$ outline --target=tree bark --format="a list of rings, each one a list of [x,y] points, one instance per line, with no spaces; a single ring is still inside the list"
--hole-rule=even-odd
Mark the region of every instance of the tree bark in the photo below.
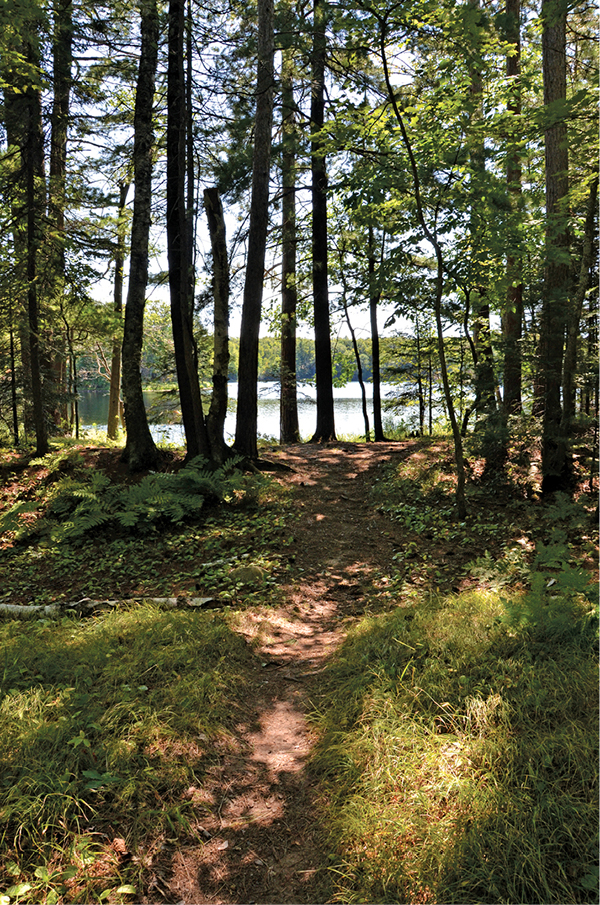
[[[571,302],[568,323],[567,337],[563,365],[563,393],[562,432],[564,436],[570,436],[575,412],[575,390],[574,381],[577,359],[577,343],[584,302],[590,281],[590,273],[594,260],[594,246],[595,222],[598,192],[598,177],[596,176],[591,185],[586,214],[584,237],[579,277]]]
[[[563,111],[559,109],[566,99],[566,30],[567,0],[542,0],[542,41],[545,114],[547,118],[545,133],[546,232],[545,266],[542,311],[540,327],[540,363],[543,386],[542,489],[544,495],[560,490],[570,491],[572,475],[572,465],[568,448],[568,440],[562,429],[561,388],[564,341],[568,304],[570,266],[567,201],[568,191],[568,162],[567,129]]]
[[[365,442],[370,443],[370,428],[368,412],[366,389],[363,377],[362,364],[358,345],[355,332],[349,314],[345,291],[342,298],[343,303],[345,319],[351,335],[351,339],[357,370],[357,375],[358,381],[361,391],[361,402],[364,426],[365,430]]]
[[[372,354],[373,411],[374,427],[374,442],[385,442],[386,438],[383,431],[382,422],[381,395],[381,378],[380,349],[377,311],[380,298],[380,293],[376,286],[376,265],[373,227],[369,225],[368,245],[369,253],[368,263],[369,283],[369,306]]]
[[[125,248],[125,229],[124,220],[130,183],[120,183],[119,192],[119,201],[115,259],[113,310],[119,317],[122,313]],[[107,424],[107,437],[111,440],[116,440],[118,435],[120,408],[121,369],[121,348],[122,340],[118,337],[113,337],[110,376],[109,401]]]
[[[296,224],[296,153],[297,135],[296,114],[293,87],[293,54],[290,48],[284,48],[282,52],[281,90],[282,94],[282,244],[281,331],[280,398],[280,440],[282,444],[300,442],[297,397],[296,358],[296,328],[297,306],[296,267],[297,233]]]
[[[14,332],[12,322],[12,306],[10,312],[9,340],[10,354],[10,372],[11,394],[11,409],[13,437],[14,447],[18,446],[19,442],[19,425],[18,412],[17,389],[16,366],[16,359],[14,337]]]
[[[480,286],[475,289],[471,296],[473,315],[473,342],[477,354],[474,360],[475,372],[476,411],[478,417],[485,419],[496,410],[495,383],[493,352],[491,342],[490,309],[489,302],[484,294],[487,290]]]
[[[47,618],[57,618],[68,614],[83,617],[92,616],[121,607],[125,607],[147,603],[168,609],[189,609],[214,608],[228,604],[229,600],[220,601],[213,597],[196,598],[180,597],[164,597],[158,598],[144,597],[117,599],[95,600],[84,598],[79,601],[24,605],[14,604],[0,604],[0,618],[4,616],[10,619]]]
[[[419,317],[417,312],[415,319],[415,333],[416,351],[417,359],[416,363],[417,385],[419,404],[419,432],[422,437],[425,433],[425,419],[426,401],[423,380],[423,359]]]
[[[62,301],[66,279],[65,230],[66,180],[67,174],[67,149],[72,76],[73,8],[72,0],[54,0],[53,66],[53,105],[51,119],[50,161],[49,172],[49,218],[54,228],[51,245],[51,259],[50,278],[53,284],[52,291],[55,299]],[[65,337],[55,330],[52,335],[50,344],[52,348],[51,371],[54,378],[53,396],[56,400],[54,408],[54,420],[57,425],[64,425],[67,421],[67,351]]]
[[[188,459],[201,455],[210,458],[210,449],[202,405],[193,332],[192,262],[191,253],[190,220],[186,205],[186,180],[188,175],[186,139],[189,121],[186,98],[186,82],[184,66],[185,34],[185,0],[170,0],[169,7],[167,94],[167,236],[171,314],[178,386]]]
[[[211,243],[213,264],[214,332],[213,341],[214,356],[213,373],[213,388],[210,406],[207,418],[207,428],[212,456],[217,463],[221,464],[230,452],[224,440],[224,423],[226,418],[228,397],[229,345],[229,270],[225,224],[221,200],[217,188],[204,189],[204,201]]]
[[[4,105],[4,125],[6,136],[8,160],[13,158],[15,162],[12,181],[16,190],[11,193],[10,201],[16,281],[14,303],[14,331],[18,339],[18,346],[21,365],[21,385],[22,397],[21,414],[25,439],[34,431],[31,397],[31,372],[27,304],[27,248],[25,219],[22,201],[23,185],[22,149],[24,145],[24,131],[25,119],[23,106],[24,100],[24,93],[13,89],[19,85],[15,80],[15,74],[10,67],[2,66],[2,77],[5,82],[3,95]]]
[[[470,152],[471,180],[471,208],[470,219],[471,249],[473,272],[471,284],[471,304],[473,319],[473,339],[477,355],[474,360],[476,407],[477,416],[485,421],[496,408],[494,367],[490,323],[489,288],[484,281],[485,273],[480,264],[476,252],[480,234],[487,211],[481,210],[479,196],[487,181],[484,140],[481,131],[483,96],[483,87],[480,37],[483,31],[480,20],[480,0],[468,0],[474,15],[473,27],[474,43],[471,48],[470,79],[471,125],[475,127],[475,136]]]
[[[504,351],[504,380],[503,407],[505,415],[520,413],[522,403],[522,368],[521,345],[523,306],[522,258],[520,248],[520,239],[511,239],[512,248],[506,259],[507,290],[502,320]],[[510,93],[507,108],[511,115],[511,134],[509,141],[506,178],[513,218],[517,221],[514,225],[515,231],[519,230],[520,224],[522,197],[522,170],[519,146],[521,111],[520,62],[520,22],[521,0],[506,0],[506,17],[505,38],[509,46],[509,53],[507,57],[507,75]]]
[[[148,252],[152,197],[152,153],[154,144],[153,123],[153,102],[158,51],[159,23],[156,0],[142,0],[140,5],[141,25],[141,50],[135,103],[133,167],[134,171],[134,197],[131,242],[129,283],[125,311],[122,357],[122,375],[125,421],[127,439],[124,455],[132,472],[153,467],[158,459],[158,452],[149,429],[143,397],[140,368],[143,339],[143,326],[148,276]]]
[[[256,107],[254,133],[250,219],[239,350],[237,415],[234,447],[238,452],[251,458],[257,458],[258,372],[258,347],[262,305],[266,247],[269,213],[269,189],[273,112],[274,64],[274,13],[273,0],[258,0],[258,53]]]
[[[36,437],[36,454],[43,457],[48,451],[48,432],[44,408],[41,365],[39,276],[40,272],[38,259],[41,245],[41,225],[45,210],[43,135],[41,91],[29,85],[24,89],[25,111],[25,130],[22,160],[25,172],[27,216],[27,289],[29,348],[33,418]],[[39,70],[39,59],[37,50],[30,39],[26,46],[27,61],[32,68]]]
[[[314,320],[317,424],[311,442],[322,442],[335,441],[334,409],[330,319],[328,284],[327,179],[326,160],[320,133],[324,125],[325,71],[327,45],[326,40],[326,13],[325,0],[313,0],[313,45],[311,59],[311,161],[312,183],[312,269]]]

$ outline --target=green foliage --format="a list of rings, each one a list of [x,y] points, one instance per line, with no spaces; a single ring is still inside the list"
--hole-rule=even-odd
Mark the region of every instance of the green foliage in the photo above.
[[[501,620],[518,629],[539,645],[570,644],[593,650],[598,643],[598,586],[590,581],[590,575],[570,559],[569,551],[563,546],[554,545],[547,547],[541,543],[534,560],[529,592],[522,598],[503,600],[507,615]]]
[[[157,504],[149,519],[143,515],[145,504],[132,513],[138,527],[122,528],[116,518],[70,542],[62,527],[73,520],[73,512],[82,500],[61,489],[83,484],[86,494],[85,505],[90,505],[89,488],[107,484],[100,470],[85,471],[82,483],[76,474],[71,485],[66,477],[44,478],[45,469],[27,475],[23,482],[23,496],[35,496],[36,511],[18,521],[19,534],[4,532],[0,560],[1,600],[13,603],[45,603],[89,597],[99,599],[177,596],[219,596],[220,600],[273,602],[281,596],[279,577],[286,566],[283,554],[290,542],[286,526],[293,517],[287,492],[265,475],[241,474],[231,463],[232,475],[225,470],[208,474],[208,488],[201,483],[207,480],[200,465],[193,477],[182,476],[184,493],[195,500],[191,515],[178,522],[180,502],[163,497],[158,504],[175,507],[168,517],[161,517]],[[113,513],[123,513],[131,503],[126,487],[112,484],[96,494],[105,509],[115,490]],[[247,561],[264,571],[264,582],[258,587],[237,584],[230,572]],[[219,492],[223,504],[200,507],[199,494]],[[64,506],[64,511],[50,515],[47,511]],[[14,543],[17,536],[29,539],[27,543]],[[220,566],[208,569],[203,564],[221,562]],[[60,542],[52,543],[52,531]]]
[[[34,535],[42,535],[57,543],[79,541],[99,528],[111,526],[141,534],[155,531],[159,524],[181,525],[184,521],[196,520],[204,504],[231,500],[243,492],[244,478],[238,469],[239,459],[233,458],[217,469],[210,468],[202,457],[197,457],[176,473],[155,473],[144,476],[139,483],[128,485],[115,485],[101,471],[60,478],[44,495],[40,503],[18,502],[0,518],[0,532],[14,532],[17,540],[23,540]],[[37,511],[42,517],[34,520],[26,518]]]
[[[259,339],[258,378],[261,382],[279,379],[281,347],[281,339],[277,336],[266,336]],[[357,380],[357,372],[351,340],[345,337],[336,337],[333,350],[333,372],[336,385],[343,386],[347,381]],[[298,336],[296,358],[297,378],[299,382],[312,382],[315,377],[315,363],[314,340]],[[364,380],[371,380],[371,340],[359,339],[359,344]],[[239,339],[233,336],[230,340],[231,356],[229,374],[229,380],[237,381],[237,362],[239,350]]]
[[[501,556],[493,556],[488,549],[483,555],[476,558],[469,566],[470,575],[477,580],[479,584],[497,590],[503,587],[514,585],[517,581],[528,580],[530,573],[530,565],[525,551],[520,546],[506,546]]]

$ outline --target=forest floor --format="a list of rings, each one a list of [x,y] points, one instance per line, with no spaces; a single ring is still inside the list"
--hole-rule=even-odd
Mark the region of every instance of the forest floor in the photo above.
[[[438,901],[433,884],[447,869],[415,866],[413,858],[447,851],[453,901],[589,901],[588,826],[596,804],[593,772],[596,725],[587,705],[597,681],[587,639],[594,626],[587,614],[598,553],[594,500],[583,477],[575,499],[541,503],[531,471],[491,486],[481,481],[482,461],[470,455],[469,517],[459,524],[453,514],[454,459],[446,437],[391,443],[300,444],[264,450],[265,460],[277,468],[251,498],[204,510],[199,520],[164,531],[93,530],[77,544],[46,540],[44,514],[72,488],[71,475],[104,473],[117,485],[131,483],[117,450],[81,446],[38,463],[7,456],[2,463],[3,512],[21,501],[28,536],[0,535],[0,601],[26,604],[83,598],[136,600],[140,603],[87,620],[0,621],[5,654],[0,759],[6,770],[0,789],[6,824],[6,852],[0,859],[0,905],[27,900],[49,905],[79,901],[162,903],[288,903]],[[551,842],[539,865],[533,853],[531,896],[513,870],[514,859],[533,834],[521,800],[533,751],[546,744],[551,754],[537,785],[548,789],[563,759],[570,778],[555,793],[573,796],[571,865],[553,893],[538,883],[555,860]],[[490,893],[487,851],[472,855],[478,868],[463,900],[465,867],[453,878],[452,838],[468,840],[460,804],[463,785],[472,815],[481,804],[482,820],[515,810],[514,854],[508,854],[506,892]],[[537,567],[544,589],[561,585],[573,599],[575,634],[556,637],[518,610]],[[205,611],[161,612],[153,598],[197,595],[216,598]],[[378,723],[378,759],[389,766],[364,784],[364,803],[356,802],[360,762],[373,769],[373,758],[364,754]],[[359,843],[343,826],[346,789],[349,808],[373,808],[367,833]],[[499,689],[511,708],[511,722],[491,716],[488,729],[473,721],[472,701],[496,709]],[[515,768],[488,783],[490,765],[521,740],[529,746],[513,756]],[[231,579],[240,568],[255,565],[261,578],[244,586]],[[512,629],[503,609],[513,601],[519,613]],[[538,672],[529,661],[532,646],[543,653]],[[369,713],[369,700],[387,701],[381,713]],[[562,743],[581,730],[576,753]],[[178,470],[181,458],[169,453],[166,470]],[[554,840],[557,817],[549,811],[549,839]],[[542,711],[538,737],[528,729]],[[395,712],[401,723],[381,726]],[[355,745],[352,759],[339,746]],[[332,836],[331,815],[340,823]]]

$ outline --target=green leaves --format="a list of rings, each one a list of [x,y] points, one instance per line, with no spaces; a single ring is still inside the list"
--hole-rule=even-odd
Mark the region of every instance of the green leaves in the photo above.
[[[121,783],[123,781],[119,777],[115,776],[109,772],[101,773],[93,769],[91,769],[82,771],[82,774],[88,781],[85,786],[85,790],[93,790],[93,791],[102,789],[109,785]]]
[[[116,890],[110,889],[105,890],[100,894],[99,898],[101,902],[105,901],[114,893],[118,895],[136,895],[136,887],[130,884],[120,885]]]
[[[34,502],[22,501],[12,506],[9,510],[0,517],[0,533],[9,532],[16,532],[19,538],[28,521],[22,517],[35,512],[39,509],[39,504]]]
[[[68,744],[72,745],[74,749],[79,747],[83,747],[88,749],[91,748],[91,742],[87,737],[84,730],[80,730],[79,735],[69,740]]]

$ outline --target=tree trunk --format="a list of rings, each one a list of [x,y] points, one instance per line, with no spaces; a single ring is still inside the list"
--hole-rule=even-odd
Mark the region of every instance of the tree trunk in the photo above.
[[[258,53],[256,107],[254,134],[250,219],[239,350],[237,415],[234,449],[252,459],[257,457],[258,373],[258,347],[262,305],[265,259],[269,214],[269,185],[273,118],[274,48],[274,15],[273,0],[258,0]]]
[[[490,325],[489,288],[484,280],[485,272],[478,261],[476,251],[479,237],[487,211],[481,209],[479,196],[487,182],[484,140],[481,132],[483,95],[481,36],[483,32],[479,0],[468,0],[473,10],[473,26],[474,43],[471,48],[470,71],[470,81],[471,125],[476,132],[470,151],[471,181],[471,205],[470,224],[472,265],[471,296],[473,323],[473,340],[477,354],[474,360],[476,405],[477,416],[485,421],[496,409],[494,367]]]
[[[10,358],[11,390],[11,410],[12,418],[13,440],[15,448],[19,443],[19,424],[18,413],[17,390],[16,367],[15,345],[14,340],[14,333],[12,323],[12,308],[9,308],[11,321],[9,328]]]
[[[218,188],[204,189],[204,201],[211,242],[213,266],[214,330],[213,345],[214,353],[213,376],[213,388],[209,412],[207,418],[207,428],[212,455],[215,461],[220,464],[224,461],[229,451],[224,439],[224,426],[227,410],[228,393],[229,347],[229,271],[225,224],[222,205]]]
[[[120,190],[115,260],[113,311],[120,316],[122,311],[125,247],[125,228],[124,219],[130,183],[120,183]],[[121,360],[121,347],[122,341],[119,336],[113,337],[110,375],[109,402],[107,424],[107,437],[111,440],[116,440],[118,435],[120,408]]]
[[[196,284],[195,255],[196,200],[195,195],[196,170],[195,165],[193,115],[192,95],[193,83],[193,23],[192,0],[187,0],[187,10],[185,27],[186,47],[185,113],[186,131],[186,206],[187,271],[189,280],[188,296],[192,329],[192,339],[196,369],[198,365],[197,347],[193,331],[193,314]]]
[[[356,338],[355,332],[350,319],[346,298],[344,292],[343,301],[344,313],[347,325],[351,335],[351,339],[357,368],[357,375],[361,393],[362,410],[365,432],[365,441],[370,443],[370,429],[367,402],[366,389],[363,377],[362,366],[358,344]]]
[[[381,403],[381,382],[380,349],[377,315],[377,310],[380,299],[380,293],[376,286],[376,266],[373,227],[369,225],[368,243],[369,255],[368,261],[369,283],[369,306],[372,352],[373,413],[374,425],[374,442],[383,442],[387,439],[383,433]],[[382,259],[383,257],[383,238],[382,240]]]
[[[479,287],[473,291],[471,298],[473,317],[473,341],[477,354],[475,361],[475,375],[476,411],[478,417],[485,419],[496,410],[495,383],[493,353],[491,342],[490,311],[489,302],[484,294],[484,287]]]
[[[598,417],[598,390],[597,367],[598,323],[596,298],[590,297],[588,310],[586,318],[587,328],[587,340],[585,346],[585,358],[586,374],[583,404],[583,410],[586,415],[591,415],[593,406],[596,417]]]
[[[326,55],[326,15],[325,0],[313,0],[313,44],[311,60],[311,160],[312,182],[312,268],[313,290],[317,419],[316,430],[310,442],[335,441],[334,407],[328,279],[327,189],[328,185],[325,154],[320,133],[324,124],[325,73]]]
[[[10,202],[16,281],[14,303],[14,332],[18,338],[18,346],[21,365],[21,377],[23,433],[26,439],[34,430],[31,402],[31,370],[29,352],[29,341],[27,307],[26,262],[27,257],[26,232],[22,223],[23,213],[22,204],[17,192],[11,194]],[[4,107],[3,123],[5,128],[8,158],[12,156],[20,161],[15,170],[14,182],[21,188],[22,169],[20,165],[21,151],[24,140],[24,127],[23,92],[14,90],[14,86],[9,88],[12,77],[12,71],[5,72],[3,65],[1,76],[5,82],[3,95]]]
[[[419,403],[419,432],[422,437],[425,433],[425,415],[426,403],[423,382],[423,360],[421,344],[420,329],[418,314],[415,318],[415,335],[416,347],[417,387]]]
[[[159,23],[156,0],[143,0],[140,6],[141,24],[141,48],[134,116],[134,145],[133,158],[134,180],[134,198],[131,234],[130,268],[128,290],[125,311],[122,357],[122,375],[125,421],[127,436],[124,458],[128,461],[130,470],[135,471],[153,467],[158,461],[158,452],[149,430],[143,397],[141,376],[140,372],[144,314],[148,276],[148,251],[152,196],[152,155],[154,143],[153,126],[153,102],[158,51]]]
[[[570,307],[567,336],[563,365],[563,395],[562,432],[566,437],[571,434],[572,424],[575,412],[575,391],[574,380],[577,358],[577,343],[585,298],[590,281],[590,272],[594,262],[594,246],[595,224],[599,177],[595,177],[590,188],[590,193],[588,201],[579,278]]]
[[[41,243],[41,224],[45,209],[43,134],[41,92],[32,86],[27,86],[24,91],[25,109],[25,130],[22,158],[25,171],[27,215],[27,283],[29,345],[33,418],[36,437],[36,454],[43,457],[49,450],[46,416],[44,409],[41,367],[41,359],[39,293],[39,281],[40,271],[38,259]],[[27,61],[35,71],[39,71],[39,58],[33,45],[30,41],[27,46]]]
[[[542,494],[570,490],[572,470],[567,438],[562,431],[561,389],[564,337],[568,308],[569,274],[570,269],[567,201],[568,191],[568,163],[567,130],[564,113],[560,108],[566,99],[566,30],[567,0],[542,0],[542,36],[544,99],[547,126],[545,130],[546,232],[545,266],[542,311],[540,327],[540,362],[543,385]]]
[[[521,347],[523,308],[522,260],[519,247],[514,251],[514,245],[521,245],[512,241],[513,249],[508,253],[506,263],[507,289],[502,321],[504,352],[504,382],[503,405],[505,415],[519,413],[521,409],[522,384]],[[520,60],[520,0],[506,0],[506,19],[505,38],[509,46],[507,61],[507,75],[509,82],[509,98],[507,107],[511,117],[512,134],[510,139],[507,162],[507,184],[513,216],[520,222],[522,198],[522,171],[519,145],[521,113]]]
[[[167,238],[172,327],[182,419],[185,433],[188,459],[201,455],[210,458],[210,450],[202,406],[193,333],[192,263],[191,254],[190,220],[186,206],[187,154],[186,136],[189,120],[187,113],[186,84],[184,65],[185,29],[185,0],[170,0],[169,7],[167,97]]]
[[[296,256],[297,241],[295,196],[296,188],[296,155],[297,133],[293,87],[293,55],[290,48],[284,48],[282,52],[281,90],[282,94],[282,251],[281,326],[280,401],[280,440],[282,444],[300,442],[297,397],[296,358],[296,323],[297,311]]]
[[[24,605],[0,603],[0,618],[5,617],[10,619],[49,618],[59,618],[66,615],[83,617],[96,616],[102,613],[122,607],[130,608],[134,605],[150,604],[167,609],[178,609],[195,610],[203,608],[213,609],[228,605],[230,600],[211,597],[196,598],[179,596],[177,597],[159,597],[123,598],[96,600],[88,598],[83,598],[77,601],[64,601],[47,604],[28,604]]]
[[[49,218],[54,227],[51,252],[52,262],[50,270],[54,298],[63,301],[66,273],[65,238],[65,217],[68,131],[72,77],[72,43],[73,37],[72,0],[55,0],[54,7],[53,64],[53,105],[51,119],[50,163],[49,172]],[[51,370],[54,377],[54,395],[56,402],[54,409],[54,420],[57,425],[65,424],[67,420],[67,352],[65,338],[55,331],[52,337],[52,353]]]

